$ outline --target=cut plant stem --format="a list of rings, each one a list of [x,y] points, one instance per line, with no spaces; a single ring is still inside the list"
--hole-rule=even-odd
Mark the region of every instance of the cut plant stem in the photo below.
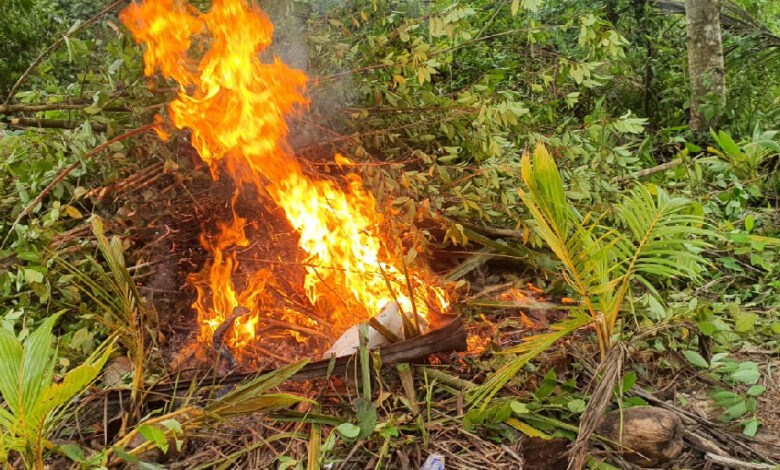
[[[360,338],[360,343],[359,352],[361,368],[362,382],[362,390],[364,399],[370,402],[371,398],[371,383],[369,357],[368,344],[368,335],[369,327],[367,323],[361,323],[358,327]]]

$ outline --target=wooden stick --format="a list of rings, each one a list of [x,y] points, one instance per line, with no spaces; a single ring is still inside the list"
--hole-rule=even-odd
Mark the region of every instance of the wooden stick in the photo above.
[[[655,174],[677,167],[683,163],[683,159],[674,159],[674,160],[649,168],[645,169],[626,175],[613,178],[612,183],[617,183],[637,179]]]
[[[14,221],[3,241],[0,245],[0,249],[4,247],[8,239],[20,221],[34,209],[53,188],[75,169],[85,161],[115,143],[130,137],[147,131],[153,129],[157,124],[151,123],[124,133],[100,145],[84,155],[83,157],[68,167],[55,178],[20,214]]]
[[[710,453],[726,457],[729,455],[715,443],[712,441],[692,431],[686,430],[684,434],[684,439],[688,441],[693,446],[706,454]]]
[[[705,455],[705,459],[709,462],[717,463],[730,468],[753,470],[762,470],[776,468],[773,464],[760,464],[742,461],[729,457],[722,456],[709,452]]]
[[[93,105],[93,99],[85,99],[66,102],[38,103],[30,104],[20,104],[0,105],[0,114],[31,113],[58,110],[80,110],[89,107]],[[128,107],[120,106],[100,108],[106,112],[128,112],[132,110]]]
[[[13,118],[7,123],[12,127],[18,126],[21,127],[33,127],[59,129],[77,129],[84,123],[66,120],[39,118]],[[106,124],[96,123],[89,123],[94,132],[106,132],[108,128]]]

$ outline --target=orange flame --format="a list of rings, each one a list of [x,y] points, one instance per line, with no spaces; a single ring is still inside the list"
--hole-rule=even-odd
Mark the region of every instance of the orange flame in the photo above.
[[[392,257],[379,235],[383,219],[372,194],[363,187],[362,179],[356,174],[347,175],[344,187],[330,180],[316,180],[306,175],[286,144],[288,128],[285,118],[298,105],[307,106],[303,93],[308,79],[303,72],[289,68],[276,57],[270,63],[262,62],[257,55],[271,44],[274,26],[261,10],[248,6],[244,0],[215,0],[209,13],[201,13],[188,4],[177,0],[147,0],[141,4],[131,4],[121,14],[122,21],[145,46],[145,74],[151,76],[156,69],[179,84],[178,97],[168,106],[174,126],[192,130],[192,143],[216,179],[222,167],[239,183],[264,187],[273,202],[283,209],[290,224],[300,234],[299,245],[308,255],[304,290],[312,303],[327,302],[333,329],[342,330],[378,312],[386,303],[396,298],[407,313],[415,306],[419,314],[426,316],[431,308],[446,310],[448,301],[445,291],[434,286],[425,270],[408,271],[413,293],[409,295],[403,262]],[[253,313],[236,319],[225,341],[237,355],[253,339],[270,273],[262,270],[254,273],[239,293],[231,278],[239,263],[231,249],[249,244],[243,226],[246,221],[234,214],[232,224],[221,225],[213,243],[204,236],[202,242],[215,259],[191,280],[206,281],[211,295],[194,281],[199,295],[193,306],[198,312],[201,329],[200,340],[209,341],[238,305],[248,308]],[[196,65],[191,58],[195,43],[209,46]],[[349,161],[337,155],[339,163]]]

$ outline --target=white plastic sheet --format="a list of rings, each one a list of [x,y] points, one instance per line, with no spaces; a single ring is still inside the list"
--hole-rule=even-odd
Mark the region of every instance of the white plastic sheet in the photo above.
[[[337,358],[355,353],[359,349],[360,339],[358,325],[354,325],[343,333],[335,343],[323,354],[322,359],[329,359],[334,353]],[[398,306],[395,302],[389,302],[382,310],[380,314],[375,317],[379,322],[383,326],[400,339],[406,339],[403,332],[403,323]],[[368,339],[367,345],[369,349],[373,349],[389,342],[380,332],[369,326]],[[421,328],[425,330],[427,324],[423,318],[418,316]]]

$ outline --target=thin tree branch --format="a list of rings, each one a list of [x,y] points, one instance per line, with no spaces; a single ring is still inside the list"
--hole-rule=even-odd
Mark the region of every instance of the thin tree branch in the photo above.
[[[679,158],[650,168],[644,169],[627,175],[614,177],[611,182],[616,183],[632,180],[652,175],[677,167],[683,163],[683,159],[679,159]]]
[[[74,121],[53,119],[37,118],[14,118],[7,122],[7,124],[12,127],[33,127],[59,129],[78,129],[83,123]],[[90,123],[90,124],[94,132],[107,132],[107,125],[99,123]]]
[[[32,113],[56,110],[80,110],[92,106],[92,99],[76,100],[69,102],[62,102],[26,104],[22,104],[0,105],[0,114],[12,114],[28,112]],[[122,106],[106,107],[101,109],[107,112],[129,112],[130,108]]]
[[[157,125],[154,122],[129,131],[122,134],[96,147],[64,170],[24,209],[14,221],[0,246],[0,250],[4,247],[8,239],[20,221],[34,209],[54,187],[82,163],[115,143],[152,129]]]
[[[3,104],[7,106],[12,100],[19,87],[40,64],[45,57],[67,40],[82,30],[96,21],[101,17],[128,0],[117,0],[83,23],[73,30],[68,32],[53,43],[38,56],[33,63],[29,66],[15,83],[11,89]]]

